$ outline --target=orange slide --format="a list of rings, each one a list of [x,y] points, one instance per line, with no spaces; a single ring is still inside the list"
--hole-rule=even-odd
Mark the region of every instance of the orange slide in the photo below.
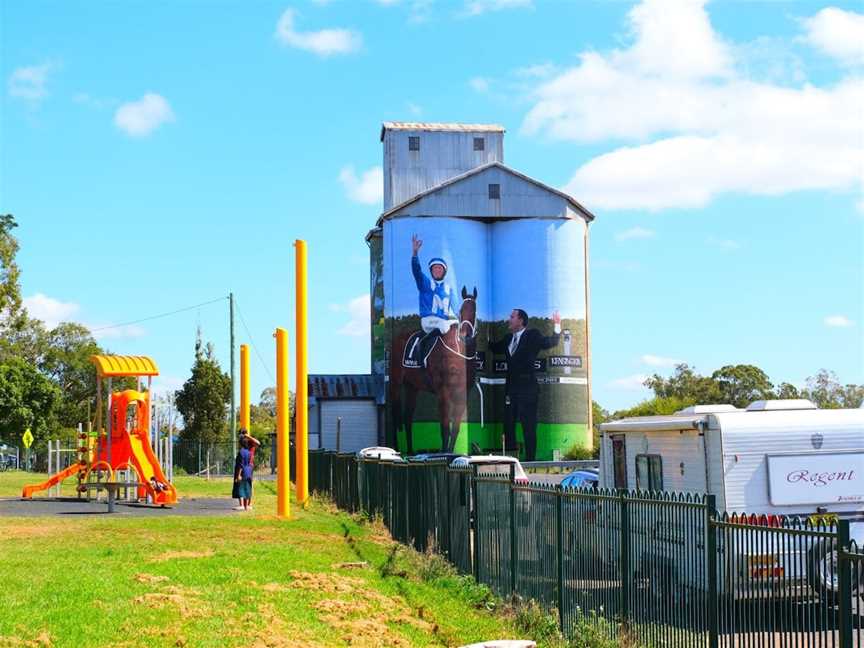
[[[47,480],[41,484],[25,486],[22,493],[22,498],[31,498],[34,492],[46,490],[52,487],[83,470],[87,467],[79,463],[75,463],[63,470],[53,475]]]
[[[153,503],[162,505],[173,504],[177,503],[177,495],[175,487],[169,483],[160,466],[147,437],[146,430],[137,430],[129,434],[129,439],[131,454],[131,459],[138,473],[141,482],[145,484],[144,488],[150,496]],[[152,478],[162,486],[161,491],[153,487]]]

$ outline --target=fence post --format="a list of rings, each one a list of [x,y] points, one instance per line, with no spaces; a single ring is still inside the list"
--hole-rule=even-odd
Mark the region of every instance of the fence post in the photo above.
[[[563,491],[560,484],[556,487],[556,529],[557,535],[556,539],[557,551],[557,579],[558,583],[557,600],[559,612],[559,624],[562,633],[565,633],[564,612],[564,544],[563,515]]]
[[[717,528],[715,524],[716,506],[716,495],[710,494],[705,497],[705,563],[707,571],[707,612],[708,648],[717,648],[719,643],[718,612],[719,605],[718,596],[718,565],[719,561],[717,551]]]
[[[471,471],[468,476],[467,485],[469,491],[467,499],[473,503],[473,551],[471,552],[474,562],[473,569],[476,582],[480,584],[480,558],[479,554],[481,545],[479,535],[479,516],[477,490],[476,485],[474,482],[477,472],[476,464],[471,467]],[[471,528],[469,524],[469,534]]]
[[[839,596],[838,605],[839,639],[839,648],[852,648],[853,644],[852,591],[851,566],[851,560],[845,559],[843,554],[850,551],[850,535],[849,520],[842,519],[837,521],[836,538],[836,543],[838,578],[838,592]]]
[[[514,483],[515,479],[515,463],[510,464],[509,498],[510,510],[509,514],[510,530],[510,541],[511,583],[511,594],[515,596],[517,589],[518,557],[517,544],[516,521],[516,504]]]
[[[629,518],[627,502],[627,493],[623,490],[619,492],[620,530],[620,549],[621,605],[621,612],[622,624],[629,625],[630,617],[629,603],[630,599],[630,557]]]

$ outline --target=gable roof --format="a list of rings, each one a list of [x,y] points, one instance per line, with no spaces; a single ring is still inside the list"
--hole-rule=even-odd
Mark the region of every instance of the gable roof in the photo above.
[[[420,193],[382,213],[377,222],[379,226],[387,218],[392,215],[430,195],[473,176],[493,168],[497,168],[553,194],[568,202],[573,208],[584,216],[587,221],[593,221],[595,216],[588,210],[572,197],[565,193],[507,166],[500,162],[491,162],[472,169],[462,174],[453,177]]]
[[[505,132],[505,128],[497,124],[475,124],[453,123],[408,122],[383,122],[380,137],[382,142],[386,130],[436,131],[463,132]]]

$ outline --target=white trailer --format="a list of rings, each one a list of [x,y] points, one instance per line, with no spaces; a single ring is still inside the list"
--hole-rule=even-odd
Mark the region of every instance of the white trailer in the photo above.
[[[744,410],[728,405],[694,406],[668,416],[634,417],[601,424],[600,485],[605,488],[641,491],[714,494],[719,513],[757,515],[758,524],[776,527],[785,519],[796,518],[829,524],[838,519],[849,519],[851,537],[861,546],[864,541],[864,409],[821,410],[807,400],[757,401]],[[785,583],[808,580],[815,589],[830,593],[835,586],[830,543],[815,540],[805,547],[798,539],[792,547],[783,533],[771,535],[771,546],[749,547],[734,534],[729,536],[732,546],[720,548],[737,567],[732,571],[744,578],[767,572],[764,568],[754,569],[753,565],[771,564]],[[634,569],[665,570],[664,579],[691,586],[704,587],[701,577],[693,581],[664,556],[663,543],[656,543],[649,553],[634,560]],[[668,536],[680,542],[700,542],[703,530],[673,529],[666,523],[662,531],[645,529],[655,537]],[[720,589],[746,591],[741,583],[720,582]],[[829,570],[822,573],[807,573],[814,568]]]

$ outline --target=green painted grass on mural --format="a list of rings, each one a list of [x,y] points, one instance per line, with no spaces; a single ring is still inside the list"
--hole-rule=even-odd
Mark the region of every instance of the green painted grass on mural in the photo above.
[[[537,423],[537,460],[553,460],[553,450],[560,450],[562,455],[573,446],[592,447],[592,436],[590,430],[586,424]],[[478,423],[462,422],[454,450],[458,453],[468,454],[471,442],[477,443],[483,452],[500,452],[503,432],[503,424],[495,423],[482,426]],[[441,445],[440,424],[436,422],[414,422],[412,427],[415,453],[423,451],[440,451]],[[404,431],[400,431],[398,437],[398,449],[403,452],[408,452]],[[523,444],[522,426],[517,424],[516,432],[518,443]]]

